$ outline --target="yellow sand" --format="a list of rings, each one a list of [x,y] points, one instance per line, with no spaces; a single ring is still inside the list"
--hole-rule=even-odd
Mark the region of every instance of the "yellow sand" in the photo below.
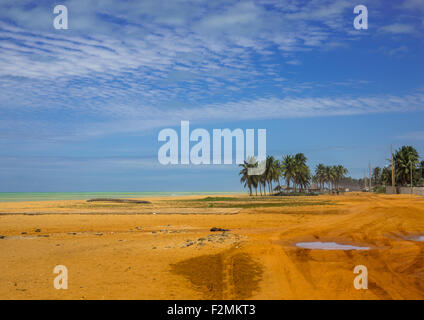
[[[280,207],[238,208],[231,202],[216,202],[212,208],[206,203],[173,200],[194,200],[205,196],[150,198],[152,205],[89,203],[83,201],[68,201],[0,203],[0,235],[5,236],[0,242],[0,299],[293,299],[424,299],[424,242],[412,241],[410,237],[424,235],[424,197],[405,195],[379,195],[360,193],[348,193],[340,196],[290,197],[283,200],[301,204]],[[296,248],[296,243],[302,241],[320,241],[371,247],[369,251],[315,250]],[[65,265],[69,273],[69,290],[56,290],[52,284],[56,275],[52,271],[56,265]],[[356,290],[353,285],[354,275],[353,270],[357,264],[368,267],[368,290]],[[212,226],[231,229],[225,233],[208,231]],[[248,197],[244,196],[246,200],[235,203],[250,203]],[[275,198],[263,202],[281,201]],[[231,204],[232,208],[225,208],[226,203]],[[320,201],[325,204],[312,205]]]

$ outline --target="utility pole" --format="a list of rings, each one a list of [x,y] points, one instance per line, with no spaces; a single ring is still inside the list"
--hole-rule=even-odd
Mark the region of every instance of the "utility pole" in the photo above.
[[[371,193],[372,189],[372,183],[371,168],[371,161],[369,164],[369,190]]]
[[[366,175],[364,170],[364,188],[365,192],[367,188],[367,180]]]
[[[391,167],[392,171],[392,188],[396,187],[395,186],[395,173],[393,156],[392,147],[392,143],[391,145],[391,165],[392,169]]]
[[[412,160],[410,163],[410,168],[411,184],[411,194],[413,194],[413,177],[412,170],[413,166],[412,165]]]

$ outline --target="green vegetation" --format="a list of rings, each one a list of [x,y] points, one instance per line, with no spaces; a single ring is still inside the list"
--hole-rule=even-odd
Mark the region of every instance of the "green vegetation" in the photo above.
[[[328,201],[287,201],[283,202],[262,202],[240,203],[230,203],[232,204],[225,203],[214,203],[214,207],[221,208],[241,208],[245,209],[250,208],[256,208],[279,207],[286,207],[303,206],[326,205],[330,205],[335,204]]]
[[[240,200],[240,198],[230,197],[207,197],[205,198],[193,200],[186,200],[189,201],[209,201],[207,202],[216,201],[235,201]]]
[[[316,182],[321,190],[324,189],[327,183],[328,189],[334,189],[339,190],[340,182],[345,176],[349,171],[341,165],[333,166],[326,166],[323,164],[318,164],[315,170],[315,176],[313,177],[313,181]]]
[[[327,200],[323,201],[311,201],[307,200],[299,201],[295,200],[292,198],[287,198],[282,201],[281,198],[271,197],[250,197],[249,198],[243,197],[208,197],[200,199],[184,200],[177,200],[172,202],[181,203],[185,203],[190,202],[190,205],[196,206],[205,207],[224,208],[246,208],[269,207],[299,206],[312,205],[325,205],[334,204]],[[207,206],[206,204],[202,205],[207,201]]]
[[[207,197],[199,199],[166,200],[167,203],[173,202],[177,207],[184,206],[195,208],[241,208],[245,209],[254,208],[279,207],[311,206],[318,205],[335,205],[336,203],[325,200],[315,200],[303,199],[300,201],[292,197],[287,197],[283,198],[271,196],[259,196],[257,197],[253,196],[251,197]],[[303,194],[297,193],[297,195],[307,195]]]
[[[419,155],[416,149],[411,146],[403,146],[395,152],[393,157],[395,170],[395,181],[397,186],[420,186],[424,185],[424,161],[419,162]],[[392,185],[392,170],[391,168],[390,159],[388,159],[389,163],[385,168],[375,167],[372,172],[372,186],[381,186]]]
[[[256,160],[252,158],[240,165],[241,169],[239,173],[241,182],[245,188],[248,188],[250,196],[253,196],[253,188],[257,197],[258,193],[258,186],[260,195],[267,195],[267,188],[270,196],[274,191],[281,192],[291,190],[294,194],[303,192],[309,188],[311,181],[318,184],[320,190],[324,190],[325,188],[338,190],[340,186],[340,181],[347,173],[347,169],[340,165],[336,166],[325,166],[321,163],[316,167],[315,176],[312,177],[309,167],[307,165],[307,159],[303,153],[299,153],[294,155],[285,155],[280,162],[272,156],[268,156],[265,161],[265,171],[260,175],[249,175],[249,168],[256,168],[260,165]],[[285,188],[281,187],[280,179],[286,186]],[[277,183],[277,185],[273,190],[273,183]]]
[[[58,208],[75,209],[101,209],[99,208],[106,209],[136,209],[141,208],[150,207],[153,205],[151,204],[147,204],[125,203],[101,203],[96,202],[92,203],[84,203],[78,204],[60,205],[56,207]]]
[[[368,190],[368,181],[365,186],[365,179],[355,179],[350,177],[346,177],[348,171],[343,165],[337,165],[327,166],[321,163],[316,166],[313,177],[307,164],[307,159],[303,153],[299,153],[294,155],[289,155],[283,156],[281,161],[272,156],[268,156],[265,161],[265,171],[260,175],[248,175],[249,168],[257,168],[260,164],[252,157],[240,165],[241,169],[239,173],[240,177],[240,181],[244,187],[248,189],[250,196],[253,196],[253,190],[258,196],[258,188],[260,195],[271,195],[275,194],[300,195],[306,194],[311,195],[311,192],[322,191],[338,192],[346,188],[363,189]],[[419,162],[419,155],[416,149],[411,146],[402,146],[394,155],[395,178],[397,186],[424,186],[424,161]],[[385,192],[385,186],[392,184],[392,175],[391,164],[383,168],[377,167],[374,168],[371,175],[371,182],[375,192]],[[273,183],[278,185],[273,189]],[[315,186],[310,186],[312,182]]]
[[[374,187],[373,188],[373,192],[378,193],[384,193],[382,194],[386,193],[386,187],[384,186],[376,186]]]

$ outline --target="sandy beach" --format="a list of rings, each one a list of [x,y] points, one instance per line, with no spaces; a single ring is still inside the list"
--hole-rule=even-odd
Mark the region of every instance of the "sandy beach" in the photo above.
[[[348,193],[341,195],[251,198],[245,195],[201,196],[146,198],[151,204],[88,202],[81,200],[0,203],[0,299],[424,299],[424,242],[418,240],[424,233],[424,197],[408,195],[384,195],[364,193]],[[302,248],[295,245],[301,242],[330,242],[364,248],[369,250],[326,250]],[[53,285],[54,275],[53,270],[56,265],[65,265],[68,270],[69,282],[67,290],[56,290]],[[368,268],[368,290],[358,290],[352,285],[356,275],[353,271],[358,264]],[[229,231],[209,231],[213,227],[222,228]]]

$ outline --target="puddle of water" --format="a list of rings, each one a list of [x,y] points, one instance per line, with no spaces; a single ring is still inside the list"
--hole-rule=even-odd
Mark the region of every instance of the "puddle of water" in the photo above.
[[[344,245],[333,242],[300,242],[295,245],[302,248],[310,249],[331,250],[368,250],[371,248],[369,247],[361,247],[349,245]]]
[[[408,240],[416,241],[423,242],[424,242],[424,236],[416,236],[418,237],[413,237]]]

